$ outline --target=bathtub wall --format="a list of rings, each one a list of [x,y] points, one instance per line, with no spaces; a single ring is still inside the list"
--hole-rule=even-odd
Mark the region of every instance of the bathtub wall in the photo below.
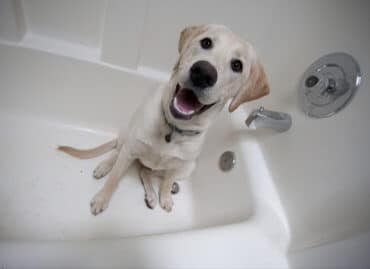
[[[278,3],[272,0],[256,1],[186,1],[176,2],[168,0],[157,1],[145,0],[130,1],[108,0],[69,0],[58,2],[43,0],[0,0],[0,40],[38,48],[46,45],[48,50],[90,60],[105,62],[117,66],[135,69],[169,72],[177,55],[177,40],[180,30],[187,25],[207,23],[225,24],[243,37],[254,44],[269,70],[277,61],[282,65],[294,58],[296,68],[303,67],[321,54],[344,49],[361,59],[361,49],[368,40],[369,35],[366,30],[370,20],[366,15],[369,10],[369,4],[365,1],[336,1],[334,6],[330,0],[320,2],[283,0]],[[281,76],[286,66],[276,75]]]
[[[268,97],[250,104],[248,110],[262,104],[270,109],[288,112],[293,116],[293,127],[289,132],[282,134],[260,134],[258,138],[269,168],[284,205],[292,232],[292,248],[302,248],[345,238],[370,229],[370,212],[367,207],[370,203],[370,145],[369,141],[370,133],[370,95],[368,79],[370,72],[370,1],[357,1],[316,1],[271,0],[257,1],[158,1],[142,0],[130,1],[108,0],[67,0],[58,2],[45,0],[0,0],[0,40],[6,43],[48,51],[106,65],[140,75],[162,79],[166,78],[176,58],[178,36],[181,29],[188,24],[212,23],[225,24],[254,44],[265,66],[273,92]],[[343,51],[351,54],[359,61],[364,77],[361,88],[350,105],[339,114],[327,119],[317,120],[310,119],[302,113],[297,101],[297,87],[301,75],[313,61],[324,54],[338,51]]]

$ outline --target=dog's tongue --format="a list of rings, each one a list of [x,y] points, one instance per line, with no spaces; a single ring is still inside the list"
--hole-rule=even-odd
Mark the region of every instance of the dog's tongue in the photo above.
[[[177,109],[181,112],[186,114],[190,114],[194,113],[200,109],[203,105],[199,102],[197,97],[196,96],[191,90],[187,89],[180,89],[175,98],[175,105]]]

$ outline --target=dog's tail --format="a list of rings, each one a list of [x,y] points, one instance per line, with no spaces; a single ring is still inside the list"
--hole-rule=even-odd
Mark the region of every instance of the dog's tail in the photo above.
[[[96,157],[110,151],[111,150],[117,147],[118,140],[116,139],[115,139],[108,142],[94,148],[88,149],[79,149],[63,145],[58,147],[57,149],[68,154],[81,159],[87,159]]]

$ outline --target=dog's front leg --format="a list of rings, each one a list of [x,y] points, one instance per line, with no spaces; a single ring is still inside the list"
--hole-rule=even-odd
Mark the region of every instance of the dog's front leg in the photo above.
[[[178,169],[170,170],[166,171],[161,183],[160,186],[159,194],[160,202],[161,207],[166,211],[169,212],[171,211],[174,204],[172,198],[171,191],[173,183],[178,179],[183,179],[191,175],[195,167],[195,162],[186,162],[182,167]]]
[[[169,212],[171,211],[173,206],[173,202],[171,194],[171,188],[173,183],[176,179],[172,177],[167,177],[163,178],[161,183],[159,192],[160,202],[161,207],[166,211]]]
[[[142,166],[139,173],[144,189],[145,193],[145,202],[148,208],[153,209],[154,209],[157,203],[157,199],[155,191],[152,184],[152,178],[155,173],[150,169],[143,166]]]
[[[120,179],[134,160],[132,154],[123,147],[122,148],[108,178],[103,187],[93,198],[90,203],[91,212],[94,216],[98,214],[105,210],[108,206],[111,198],[118,185]]]

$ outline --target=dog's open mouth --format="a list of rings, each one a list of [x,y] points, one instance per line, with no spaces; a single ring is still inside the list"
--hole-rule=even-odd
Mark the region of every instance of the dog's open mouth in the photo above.
[[[175,118],[187,120],[191,119],[195,115],[199,114],[203,112],[215,104],[215,103],[207,105],[202,104],[199,100],[195,93],[191,89],[185,88],[181,88],[179,84],[177,84],[173,99],[171,103],[170,108],[172,114]]]

